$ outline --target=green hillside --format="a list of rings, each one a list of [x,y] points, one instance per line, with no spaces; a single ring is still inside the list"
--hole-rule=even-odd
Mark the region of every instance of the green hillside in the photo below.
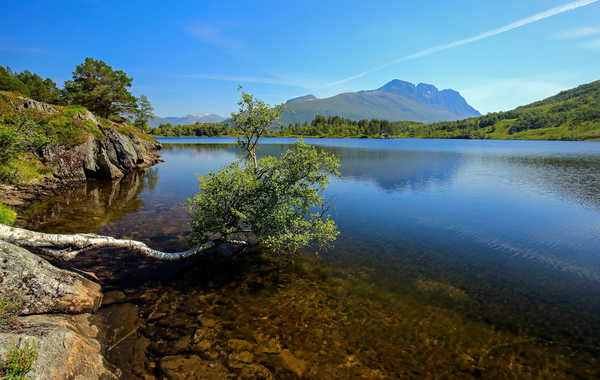
[[[405,137],[475,138],[541,140],[591,140],[600,139],[600,81],[595,81],[561,93],[543,100],[505,112],[491,113],[484,116],[452,122],[443,122],[426,125],[413,126],[402,129],[400,136]]]

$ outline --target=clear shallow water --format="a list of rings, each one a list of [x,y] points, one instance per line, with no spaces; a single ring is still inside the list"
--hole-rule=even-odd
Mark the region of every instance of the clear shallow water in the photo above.
[[[451,311],[510,333],[598,352],[600,330],[600,143],[563,142],[425,140],[305,139],[309,143],[336,154],[341,160],[341,177],[333,179],[326,194],[341,234],[333,249],[320,255],[319,263],[360,274],[360,280],[392,294],[410,294],[420,302]],[[231,138],[164,138],[163,162],[144,174],[129,177],[119,183],[100,182],[86,185],[62,196],[30,208],[26,224],[47,231],[91,231],[140,239],[165,249],[185,248],[188,229],[185,201],[195,193],[197,184],[195,174],[203,174],[237,158],[239,153]],[[258,154],[280,155],[294,139],[265,139]],[[157,277],[156,271],[133,279],[125,268],[114,280],[122,287],[131,287],[136,280],[142,284]],[[456,302],[456,297],[442,297],[439,292],[458,295],[469,302]],[[143,264],[126,261],[136,270]],[[107,267],[98,258],[92,264]]]

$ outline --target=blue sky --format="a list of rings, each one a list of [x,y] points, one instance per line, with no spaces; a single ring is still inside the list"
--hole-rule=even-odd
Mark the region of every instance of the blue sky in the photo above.
[[[401,0],[371,2],[350,0],[338,1],[126,1],[24,1],[2,0],[3,22],[0,26],[0,64],[18,71],[27,69],[61,83],[70,78],[72,70],[88,56],[103,60],[133,77],[133,93],[147,95],[155,106],[156,114],[164,116],[211,112],[226,116],[237,108],[237,84],[271,104],[310,93],[323,98],[343,92],[377,88],[391,79],[430,83],[441,89],[452,88],[461,92],[468,102],[483,113],[504,110],[552,95],[561,90],[600,79],[600,0],[517,0],[487,1],[475,0],[431,1]]]

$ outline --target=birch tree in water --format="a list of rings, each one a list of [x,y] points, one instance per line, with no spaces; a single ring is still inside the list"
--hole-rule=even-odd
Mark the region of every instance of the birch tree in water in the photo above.
[[[335,240],[338,234],[337,226],[328,213],[323,193],[329,182],[329,175],[338,175],[339,162],[337,157],[298,141],[279,157],[269,156],[257,159],[256,149],[260,139],[266,131],[278,122],[283,106],[271,107],[249,94],[242,92],[238,113],[232,114],[232,125],[242,133],[237,144],[246,152],[246,157],[198,179],[200,191],[190,201],[190,206],[193,244],[197,245],[206,242],[206,232],[220,235],[224,240],[235,233],[252,233],[259,243],[277,252],[296,253],[300,248],[311,245],[326,246]]]

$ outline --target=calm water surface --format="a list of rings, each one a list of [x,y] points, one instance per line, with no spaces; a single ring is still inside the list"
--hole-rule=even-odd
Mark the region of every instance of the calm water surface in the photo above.
[[[341,177],[333,179],[326,194],[341,234],[333,249],[320,254],[316,263],[344,271],[361,282],[393,297],[411,297],[408,302],[458,315],[462,321],[476,321],[495,331],[529,338],[553,347],[567,347],[572,352],[599,353],[600,327],[600,143],[565,142],[427,140],[308,139],[304,141],[336,154],[341,160]],[[97,182],[73,189],[62,196],[33,206],[22,223],[41,230],[57,232],[87,231],[139,239],[169,250],[185,248],[189,230],[185,203],[197,190],[196,174],[202,175],[240,157],[232,138],[164,138],[163,162],[143,174],[130,176],[117,183]],[[109,269],[113,262],[103,253],[80,264],[88,269],[106,268],[106,273],[100,275],[106,286],[121,289],[152,288],[158,278],[182,269],[172,266],[157,274],[154,263],[124,259],[119,269]],[[420,357],[398,369],[370,358],[365,351],[359,355],[367,378],[425,376]],[[288,148],[293,139],[265,139],[259,155],[279,155]],[[402,345],[383,333],[373,344],[394,347]],[[350,289],[346,296],[362,304],[371,295]],[[316,379],[328,375],[326,362],[318,370],[306,369]],[[468,373],[477,377],[483,369],[474,364]],[[293,337],[279,337],[293,347]],[[445,371],[432,374],[462,377]],[[277,364],[263,364],[277,372]],[[136,271],[142,267],[148,268],[146,275]],[[178,290],[189,297],[193,290]],[[297,356],[302,356],[302,349],[298,343]],[[236,307],[253,300],[240,300]],[[412,374],[403,370],[414,365]],[[154,290],[166,285],[154,285]]]

